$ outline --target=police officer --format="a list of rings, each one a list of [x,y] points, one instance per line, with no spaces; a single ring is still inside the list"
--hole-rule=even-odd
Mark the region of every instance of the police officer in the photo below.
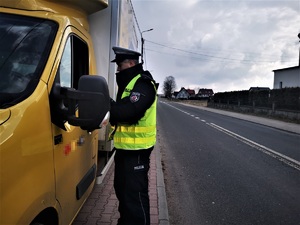
[[[119,201],[119,209],[120,217],[118,221],[118,225],[150,225],[150,208],[148,190],[148,173],[150,165],[150,155],[156,142],[156,99],[157,85],[148,71],[144,71],[142,65],[139,61],[140,53],[131,50],[118,47],[112,47],[116,58],[111,61],[117,64],[117,69],[116,78],[118,89],[116,101],[111,101],[111,112],[110,122],[115,128],[113,133],[114,147],[116,152],[115,157],[115,169],[114,186],[117,197]]]

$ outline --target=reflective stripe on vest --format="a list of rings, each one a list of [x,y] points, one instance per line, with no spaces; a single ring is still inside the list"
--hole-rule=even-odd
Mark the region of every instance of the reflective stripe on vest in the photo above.
[[[116,131],[114,135],[114,146],[119,149],[132,150],[146,149],[151,147],[155,145],[156,141],[156,107],[157,97],[155,97],[155,101],[151,106],[146,112],[143,118],[140,119],[137,124],[130,125],[124,124],[118,124]],[[126,98],[124,97],[130,96],[132,90],[136,82],[141,76],[140,74],[131,80],[127,86],[122,94],[121,98]],[[154,85],[155,88],[155,84]]]

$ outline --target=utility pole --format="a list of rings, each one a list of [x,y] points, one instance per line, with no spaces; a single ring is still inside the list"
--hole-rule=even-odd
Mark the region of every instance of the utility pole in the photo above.
[[[143,64],[144,63],[144,59],[143,54],[144,56],[144,42],[143,33],[148,32],[154,30],[152,28],[141,32],[141,63]]]
[[[299,47],[299,68],[300,66],[300,45]],[[300,33],[298,33],[299,43],[300,41]]]

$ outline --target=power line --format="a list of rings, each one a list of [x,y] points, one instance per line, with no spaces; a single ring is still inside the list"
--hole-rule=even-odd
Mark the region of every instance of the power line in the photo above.
[[[190,58],[203,61],[212,61],[224,63],[233,63],[238,62],[244,64],[253,64],[254,62],[252,61],[248,61],[248,62],[244,60],[243,59],[239,60],[223,61],[225,60],[229,60],[225,58],[224,59],[218,58],[220,59],[202,58],[193,56],[189,56],[189,58]],[[184,55],[180,54],[176,54],[168,52],[164,52],[156,50],[146,48],[147,51],[154,52],[161,54],[169,55],[173,56],[177,56],[181,57]],[[255,62],[255,64],[256,63],[258,62]]]
[[[186,50],[180,48],[174,47],[168,45],[155,42],[147,40],[144,40],[155,45],[161,46],[166,48],[189,54],[196,55],[208,58],[211,58],[211,60],[216,59],[220,60],[237,61],[241,62],[241,61],[245,62],[254,63],[271,63],[275,61],[276,60],[274,57],[274,60],[260,60],[244,59],[240,59],[229,57],[224,57],[208,54],[201,53],[197,52],[194,52]],[[249,53],[245,53],[244,51],[243,53],[235,52],[238,54],[249,55]],[[231,54],[233,52],[230,50],[225,50],[226,51],[230,51]],[[159,51],[156,52],[163,53],[165,52]],[[253,54],[261,54],[259,53],[250,53]],[[284,62],[290,62],[290,60],[288,61],[281,61]],[[219,51],[216,49],[212,50],[215,51]],[[146,50],[150,50],[151,52],[150,48]],[[221,52],[224,51],[224,50],[221,50]],[[155,51],[155,50],[151,50],[153,51]]]

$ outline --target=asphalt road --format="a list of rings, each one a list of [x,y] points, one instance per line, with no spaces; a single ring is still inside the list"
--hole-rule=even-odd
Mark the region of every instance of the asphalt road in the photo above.
[[[300,135],[226,116],[179,104],[160,101],[158,105],[158,143],[161,149],[168,205],[170,224],[187,225],[199,225],[203,224],[218,225],[278,225],[300,225]]]

